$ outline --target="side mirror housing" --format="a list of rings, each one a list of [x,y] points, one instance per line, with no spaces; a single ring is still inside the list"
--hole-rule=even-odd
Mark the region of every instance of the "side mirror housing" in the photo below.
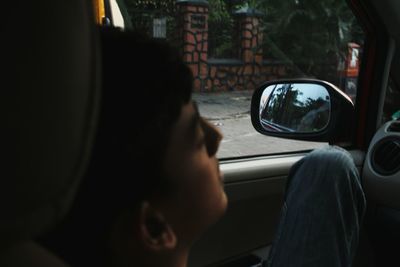
[[[352,138],[355,114],[354,104],[350,98],[334,85],[324,81],[312,79],[291,79],[289,80],[280,80],[267,82],[254,91],[251,104],[251,117],[254,128],[259,132],[265,135],[292,139],[313,141],[328,142],[332,144],[351,142]]]

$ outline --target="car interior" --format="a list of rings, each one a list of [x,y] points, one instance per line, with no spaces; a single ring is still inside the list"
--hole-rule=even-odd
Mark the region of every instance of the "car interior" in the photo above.
[[[2,29],[4,39],[2,43],[4,63],[7,67],[2,74],[5,83],[11,87],[3,92],[1,103],[3,117],[2,136],[2,176],[1,195],[2,201],[0,266],[67,266],[63,261],[33,240],[61,222],[71,204],[90,155],[92,139],[96,128],[96,118],[100,97],[98,45],[97,35],[91,11],[92,7],[88,1],[42,1],[25,3],[23,8],[16,2],[8,3],[6,24]]]
[[[67,262],[37,240],[60,224],[70,208],[90,158],[101,96],[101,60],[99,52],[100,42],[93,12],[93,1],[77,1],[46,0],[23,3],[8,2],[2,43],[4,68],[2,74],[4,87],[0,98],[3,122],[1,144],[2,162],[0,240],[0,266],[69,266]],[[267,81],[254,91],[251,114],[254,127],[260,134],[291,139],[328,142],[342,147],[350,152],[360,173],[367,200],[367,212],[361,232],[359,247],[353,266],[397,266],[400,261],[398,254],[400,244],[400,120],[393,114],[400,109],[400,64],[400,2],[396,0],[348,0],[348,4],[367,33],[358,83],[358,92],[355,105],[334,86],[316,79],[304,80]],[[220,160],[220,167],[225,177],[225,189],[230,203],[226,215],[206,232],[194,245],[188,263],[189,267],[220,266],[261,266],[268,256],[278,221],[287,176],[292,165],[311,151],[299,151],[291,153],[279,153]],[[323,131],[310,132],[272,131],[263,126],[259,116],[260,98],[267,85],[295,83],[321,84],[331,101],[329,118]]]

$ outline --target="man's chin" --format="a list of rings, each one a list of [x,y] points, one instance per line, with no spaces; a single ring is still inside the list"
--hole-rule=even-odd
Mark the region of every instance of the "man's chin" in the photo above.
[[[228,199],[226,194],[223,188],[222,189],[221,202],[219,206],[219,211],[214,222],[215,223],[221,219],[225,214],[228,206]]]

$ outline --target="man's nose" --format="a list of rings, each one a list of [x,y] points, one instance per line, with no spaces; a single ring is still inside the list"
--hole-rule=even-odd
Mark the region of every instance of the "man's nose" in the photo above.
[[[217,153],[219,146],[223,137],[221,131],[209,122],[208,121],[204,121],[204,131],[206,140],[207,148],[208,153],[210,157],[213,156]]]

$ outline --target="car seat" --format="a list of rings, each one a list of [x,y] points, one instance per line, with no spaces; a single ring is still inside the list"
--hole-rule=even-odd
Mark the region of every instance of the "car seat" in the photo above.
[[[0,266],[65,266],[63,262],[32,240],[36,237],[50,230],[62,220],[68,210],[88,161],[95,129],[99,98],[99,74],[97,33],[92,13],[92,1],[70,0],[45,0],[41,1],[8,1],[2,8],[3,18],[2,23],[1,60],[2,68],[1,77],[2,87],[0,99],[1,136],[0,141],[1,164],[0,195]]]

